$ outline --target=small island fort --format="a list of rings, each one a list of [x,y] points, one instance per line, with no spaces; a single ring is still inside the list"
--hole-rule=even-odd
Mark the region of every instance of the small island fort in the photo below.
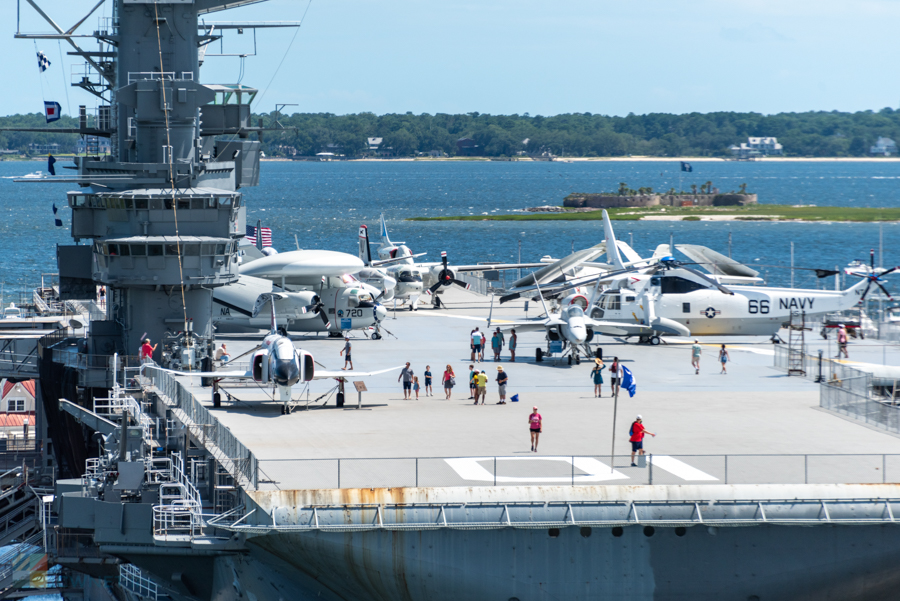
[[[718,189],[712,187],[712,182],[708,182],[698,187],[694,184],[690,192],[682,191],[678,192],[673,188],[666,192],[654,192],[652,188],[641,187],[637,190],[630,189],[624,181],[615,193],[572,193],[565,197],[563,207],[579,209],[644,208],[661,206],[680,207],[709,206],[743,206],[757,204],[757,194],[746,193],[746,184],[742,184],[738,192],[720,193]]]

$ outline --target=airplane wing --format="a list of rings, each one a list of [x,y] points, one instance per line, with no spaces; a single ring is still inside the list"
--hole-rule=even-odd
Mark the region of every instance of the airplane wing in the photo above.
[[[602,243],[586,249],[580,250],[552,264],[543,266],[543,267],[513,283],[511,287],[514,289],[521,287],[534,285],[535,283],[542,284],[552,282],[559,278],[564,281],[565,277],[565,272],[582,263],[588,261],[592,261],[605,252],[605,244]]]
[[[405,255],[401,257],[396,257],[391,259],[379,260],[373,260],[368,264],[372,267],[379,267],[389,265],[410,259],[426,255],[428,252],[422,252],[409,255]]]
[[[594,331],[605,335],[618,336],[627,335],[630,331],[622,327],[623,324],[619,322],[601,321],[585,318],[585,324],[591,327]]]
[[[514,329],[519,332],[544,331],[548,324],[541,322],[540,323],[534,322],[521,322],[523,323],[504,324],[500,327],[501,331],[506,332]]]
[[[405,366],[398,366],[390,368],[372,372],[344,371],[335,371],[315,370],[313,379],[345,378],[346,379],[352,380],[381,374],[396,370],[402,369]]]
[[[148,367],[165,372],[177,375],[186,376],[192,376],[212,378],[225,378],[252,379],[252,375],[250,371],[223,371],[225,370],[207,372],[199,371],[179,371],[163,368],[157,365],[145,365],[140,367],[143,374],[144,367]]]
[[[519,264],[507,264],[477,265],[449,265],[450,269],[460,272],[473,272],[495,270],[525,269],[546,267],[546,263],[521,263]],[[434,265],[440,265],[438,262]]]

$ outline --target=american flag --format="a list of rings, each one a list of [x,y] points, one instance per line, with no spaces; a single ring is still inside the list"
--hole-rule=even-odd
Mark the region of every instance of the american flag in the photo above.
[[[263,227],[261,228],[262,234],[262,245],[265,247],[272,247],[272,232],[271,228]],[[247,241],[254,245],[257,243],[256,232],[256,226],[246,226],[246,237]]]

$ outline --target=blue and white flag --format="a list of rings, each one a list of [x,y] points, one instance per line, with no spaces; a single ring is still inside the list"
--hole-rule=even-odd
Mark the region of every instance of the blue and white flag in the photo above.
[[[58,209],[54,202],[52,205],[52,209],[55,219],[54,219],[56,227],[62,227],[63,224],[60,218],[57,217]]]
[[[626,367],[622,365],[623,376],[622,380],[621,387],[625,389],[629,392],[629,396],[632,397],[636,394],[636,383],[633,375],[631,371]]]
[[[45,115],[47,123],[59,120],[61,117],[61,105],[57,102],[52,102],[44,101],[45,109]]]
[[[681,162],[681,171],[686,172],[692,172],[692,167],[690,163],[685,162]]]
[[[45,72],[51,64],[50,60],[48,58],[42,51],[38,51],[37,54],[38,63],[40,72]]]

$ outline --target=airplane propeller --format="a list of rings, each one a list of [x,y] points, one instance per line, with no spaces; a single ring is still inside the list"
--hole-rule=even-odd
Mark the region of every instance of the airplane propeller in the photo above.
[[[893,300],[890,294],[882,284],[880,278],[883,276],[898,270],[900,266],[897,266],[888,270],[886,270],[879,274],[876,271],[874,264],[874,248],[870,252],[870,272],[865,277],[869,280],[861,296],[860,302],[864,301],[873,283],[880,288],[883,293],[887,296],[889,300]]]
[[[330,321],[324,308],[324,304],[318,296],[314,296],[314,304],[302,307],[302,313],[316,313],[322,320],[325,325],[326,330],[330,328]]]
[[[429,288],[429,292],[433,294],[442,286],[450,286],[452,283],[467,289],[471,288],[469,284],[455,278],[453,272],[449,269],[448,264],[447,253],[442,250],[441,257],[443,266],[437,277],[437,282]]]

